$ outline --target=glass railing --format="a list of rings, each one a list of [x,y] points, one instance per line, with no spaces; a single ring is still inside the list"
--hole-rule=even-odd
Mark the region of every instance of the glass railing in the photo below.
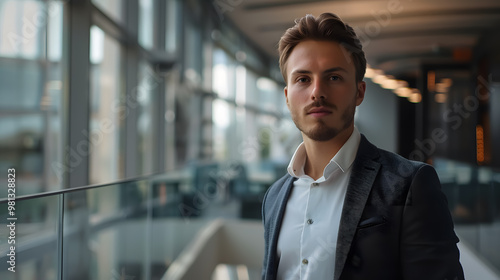
[[[9,199],[0,199],[0,279],[77,279],[161,279],[169,267],[200,230],[216,218],[261,220],[260,212],[263,195],[271,183],[284,173],[284,167],[269,163],[258,166],[251,166],[234,163],[198,163],[182,170],[104,185],[85,187],[16,198],[14,206],[9,209]],[[491,169],[436,158],[434,164],[442,182],[443,191],[447,196],[457,234],[493,267],[500,271],[500,178],[500,173]]]
[[[168,268],[199,230],[215,218],[240,219],[260,219],[261,200],[265,191],[284,168],[256,168],[234,163],[205,163],[194,165],[183,170],[105,185],[92,186],[16,198],[15,205],[7,199],[0,200],[0,279],[107,279],[160,279]]]
[[[489,167],[485,167],[443,159],[434,159],[434,165],[440,178],[443,191],[447,197],[450,211],[454,220],[455,230],[462,240],[475,250],[482,259],[487,265],[491,265],[496,271],[500,271],[500,171]]]

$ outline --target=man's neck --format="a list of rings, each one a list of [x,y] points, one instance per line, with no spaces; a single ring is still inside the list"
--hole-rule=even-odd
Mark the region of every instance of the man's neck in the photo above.
[[[354,126],[352,126],[344,130],[335,137],[327,141],[317,141],[307,138],[304,134],[304,143],[306,151],[306,160],[304,168],[305,175],[306,174],[315,180],[316,180],[323,176],[323,171],[326,166],[342,147],[352,134]]]

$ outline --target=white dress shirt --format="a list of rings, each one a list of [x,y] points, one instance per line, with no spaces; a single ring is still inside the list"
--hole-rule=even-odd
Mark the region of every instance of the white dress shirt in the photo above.
[[[361,137],[356,127],[350,137],[324,169],[323,176],[315,181],[303,172],[306,159],[306,153],[304,143],[300,144],[293,156],[288,167],[288,173],[292,176],[298,178],[294,183],[285,211],[279,236],[277,248],[277,255],[279,259],[278,274],[278,279],[288,280],[295,279],[333,279],[334,273],[337,239],[342,209],[347,188],[352,168],[351,167],[356,155]]]

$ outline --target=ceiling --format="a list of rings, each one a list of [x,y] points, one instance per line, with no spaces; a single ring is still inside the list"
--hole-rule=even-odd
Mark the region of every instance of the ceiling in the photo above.
[[[418,66],[424,63],[434,63],[445,64],[470,60],[470,54],[480,38],[486,34],[500,34],[500,0],[333,0],[225,0],[224,16],[228,17],[245,35],[270,56],[277,57],[277,44],[284,31],[293,25],[294,19],[310,14],[317,16],[324,12],[333,12],[354,28],[361,38],[370,67],[381,69],[392,75],[412,75],[418,71]]]

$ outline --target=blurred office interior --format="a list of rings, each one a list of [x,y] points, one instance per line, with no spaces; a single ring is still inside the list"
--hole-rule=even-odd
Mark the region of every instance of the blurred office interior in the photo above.
[[[356,111],[355,124],[375,145],[414,160],[430,163],[437,169],[453,217],[467,279],[500,279],[500,146],[500,110],[500,1],[488,0],[355,0],[349,1],[283,0],[0,0],[0,229],[0,279],[259,279],[264,247],[260,208],[264,193],[275,180],[285,174],[289,159],[302,139],[286,107],[276,49],[279,38],[297,17],[331,11],[354,27],[362,41],[369,65],[366,75],[367,91],[363,104]],[[16,169],[16,273],[8,272],[9,267],[7,169]]]

